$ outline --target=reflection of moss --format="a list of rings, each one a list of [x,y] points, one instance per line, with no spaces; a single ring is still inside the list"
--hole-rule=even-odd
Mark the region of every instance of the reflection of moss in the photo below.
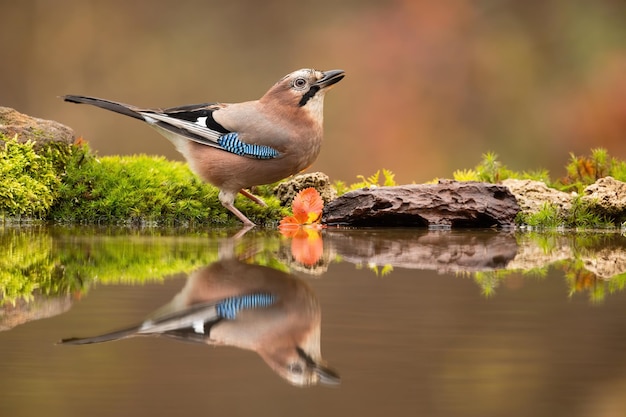
[[[511,270],[500,270],[475,272],[473,278],[476,283],[481,289],[482,295],[488,298],[494,296],[495,296],[497,288],[507,279],[514,275],[519,276],[521,274],[525,279],[532,278],[542,279],[546,277],[548,272],[548,266],[544,268],[536,268],[523,271]]]
[[[495,295],[495,291],[501,284],[505,280],[513,275],[520,275],[526,277],[545,278],[550,268],[562,270],[569,289],[570,296],[580,293],[588,293],[590,300],[594,303],[602,302],[607,295],[623,290],[626,286],[626,271],[612,276],[608,275],[604,277],[599,276],[590,270],[589,260],[598,260],[596,267],[605,266],[606,262],[601,261],[606,258],[610,267],[619,266],[626,254],[623,237],[616,233],[585,232],[571,233],[549,231],[545,232],[531,232],[518,234],[517,238],[520,249],[517,257],[526,259],[514,259],[514,268],[496,271],[478,272],[474,274],[474,279],[483,294],[488,297]],[[604,268],[603,272],[612,268]]]
[[[36,229],[6,229],[0,236],[0,250],[3,255],[0,259],[0,303],[13,302],[19,298],[29,300],[33,294],[58,295],[86,291],[93,282],[110,283],[141,283],[151,280],[160,280],[175,273],[188,272],[197,267],[208,264],[217,258],[217,248],[207,248],[206,238],[193,238],[134,236],[82,237],[78,236],[54,238],[44,231]]]
[[[504,269],[499,271],[493,271],[475,272],[473,279],[477,283],[481,290],[482,295],[488,298],[494,295],[496,288],[500,285],[501,281],[509,275]]]
[[[179,235],[169,235],[162,229],[148,229],[142,232],[125,229],[93,229],[84,227],[79,229],[50,229],[36,228],[18,229],[8,228],[0,232],[0,287],[0,305],[7,302],[13,303],[18,299],[30,300],[35,293],[50,296],[86,292],[93,283],[112,284],[142,284],[146,282],[159,281],[174,274],[188,273],[197,268],[210,264],[218,259],[218,247],[215,239],[207,240],[206,233]],[[286,266],[280,263],[273,254],[279,249],[280,239],[268,239],[264,233],[252,234],[258,241],[247,239],[245,245],[238,245],[235,249],[236,256],[246,262],[265,265],[286,271]],[[219,231],[212,234],[213,238],[221,236],[226,232]]]
[[[572,248],[572,250],[580,252],[587,250],[592,250],[609,245],[613,242],[622,238],[619,234],[610,232],[606,233],[595,231],[580,231],[578,232],[547,230],[542,232],[534,231],[525,232],[516,234],[516,238],[518,245],[523,247],[532,245],[541,249],[544,254],[549,254],[565,247]]]
[[[74,284],[62,279],[62,273],[52,255],[52,241],[49,236],[32,229],[23,231],[19,230],[9,229],[0,235],[0,279],[0,303],[7,302],[13,302],[18,298],[30,299],[35,292],[47,295],[57,294],[73,290]]]
[[[74,242],[69,243],[61,243],[56,254],[58,261],[64,268],[66,280],[84,282],[96,281],[107,284],[118,283],[139,284],[149,281],[160,280],[169,275],[186,272],[211,262],[217,258],[216,250],[208,250],[202,241],[161,237],[157,239],[133,238],[119,236],[114,237],[88,238],[78,245]]]
[[[578,293],[587,293],[590,301],[595,304],[599,304],[605,301],[606,296],[618,292],[623,291],[626,285],[626,273],[619,274],[614,276],[609,279],[603,279],[598,277],[586,269],[583,260],[577,260],[573,262],[563,263],[562,268],[565,274],[565,278],[568,285],[569,295],[573,296]]]

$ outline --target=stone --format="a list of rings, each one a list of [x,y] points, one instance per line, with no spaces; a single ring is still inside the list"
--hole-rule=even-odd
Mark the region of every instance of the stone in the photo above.
[[[8,138],[12,139],[17,135],[18,142],[23,143],[30,140],[39,145],[51,142],[62,142],[68,144],[72,144],[75,139],[74,131],[70,128],[58,122],[33,117],[20,113],[12,108],[0,107],[0,133]],[[4,141],[0,139],[0,146],[4,146]]]
[[[608,176],[599,179],[594,183],[585,188],[583,195],[581,198],[582,202],[589,204],[589,208],[598,214],[612,218],[621,219],[626,217],[626,183],[617,180],[612,177]]]
[[[366,227],[411,226],[438,228],[465,227],[514,227],[516,216],[520,209],[515,198],[508,188],[500,185],[478,182],[460,182],[448,180],[441,180],[436,184],[419,184],[385,187],[365,188],[349,192],[332,201],[325,206],[322,216],[322,223],[330,225],[362,226]]]
[[[325,204],[336,198],[336,191],[331,185],[329,177],[325,174],[321,172],[315,172],[311,173],[308,173],[296,175],[289,179],[282,182],[274,188],[273,192],[281,202],[282,206],[290,206],[293,199],[299,191],[312,187],[316,189],[320,194]]]
[[[572,195],[549,187],[544,182],[531,180],[507,179],[502,181],[502,185],[508,188],[517,200],[523,214],[535,214],[539,212],[545,203],[550,203],[558,207],[562,213],[568,213],[572,204]]]

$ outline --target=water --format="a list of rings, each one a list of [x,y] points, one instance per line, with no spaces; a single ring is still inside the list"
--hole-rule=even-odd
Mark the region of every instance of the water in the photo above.
[[[0,416],[220,415],[237,416],[315,415],[404,416],[626,416],[626,359],[626,302],[624,293],[626,238],[617,233],[540,234],[488,231],[462,232],[430,232],[423,230],[328,230],[289,238],[272,231],[253,231],[233,242],[230,231],[204,232],[182,235],[166,231],[4,229],[0,234],[0,247],[4,254],[0,276],[4,295],[0,324]],[[113,342],[75,346],[55,344],[63,339],[98,335],[173,314],[198,303],[206,303],[237,292],[280,294],[271,306],[237,310],[239,322],[254,324],[242,331],[226,331],[224,318],[207,331],[225,345],[217,346],[186,342],[202,336],[189,321],[190,332],[179,332],[172,337],[134,337]],[[278,371],[270,355],[297,339],[319,365],[341,377],[340,384],[301,386]],[[231,344],[248,345],[252,350],[237,348]],[[321,331],[319,343],[312,336]]]

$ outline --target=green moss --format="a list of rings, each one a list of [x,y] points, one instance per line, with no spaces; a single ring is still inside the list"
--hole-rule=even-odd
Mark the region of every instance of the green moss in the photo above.
[[[488,152],[483,154],[481,163],[475,168],[480,181],[492,183],[496,183],[505,179],[510,178],[515,176],[507,167],[498,160],[498,155],[492,152]]]
[[[540,169],[533,171],[518,172],[510,170],[498,159],[498,155],[492,152],[488,152],[482,155],[481,161],[472,169],[455,170],[452,177],[458,181],[482,181],[492,183],[496,183],[508,178],[527,179],[541,181],[551,187],[564,191],[576,191],[581,194],[585,187],[593,183],[598,179],[607,176],[611,176],[620,181],[626,181],[626,163],[610,156],[605,148],[592,149],[589,156],[578,156],[570,153],[570,161],[565,168],[566,176],[557,180],[551,179],[548,170]]]
[[[539,211],[535,213],[518,213],[516,220],[517,224],[530,226],[534,228],[553,228],[562,227],[567,228],[588,229],[615,228],[615,223],[612,219],[603,217],[591,209],[589,203],[582,200],[581,196],[577,196],[572,199],[572,206],[570,210],[564,211],[557,205],[549,203],[544,203]]]
[[[50,220],[64,223],[186,225],[194,226],[209,225],[230,225],[236,223],[236,219],[222,207],[218,199],[218,189],[202,182],[190,171],[186,164],[166,160],[165,158],[144,155],[130,156],[116,156],[96,158],[92,155],[87,155],[79,160],[74,160],[67,166],[67,174],[60,188],[58,204],[51,209]],[[238,203],[239,208],[256,222],[268,222],[273,220],[278,201],[269,201],[270,209],[263,211],[260,207]]]
[[[516,223],[530,226],[536,228],[540,227],[547,228],[552,228],[562,226],[565,224],[565,220],[558,206],[550,203],[545,202],[537,213],[525,213],[519,212],[516,219]]]
[[[570,225],[571,227],[587,229],[610,228],[615,228],[615,222],[613,219],[604,217],[591,209],[590,203],[583,200],[581,195],[578,195],[572,199],[572,206],[565,219],[566,224]]]
[[[35,152],[34,142],[19,143],[14,139],[9,139],[0,135],[0,139],[6,142],[0,154],[0,215],[4,218],[14,218],[23,216],[33,219],[44,219],[53,203],[59,186],[61,182],[56,165],[48,158]]]
[[[205,188],[181,163],[167,161],[163,158],[142,156],[96,158],[90,154],[79,160],[74,160],[67,166],[67,172],[60,190],[58,203],[53,207],[50,216],[52,221],[66,223],[109,224],[143,224],[147,223],[168,224],[187,221],[193,223],[211,215],[218,219],[221,213],[214,213],[215,204],[210,205],[202,214],[201,210],[206,202],[217,199],[216,189]]]
[[[358,181],[349,185],[341,181],[338,181],[332,184],[336,190],[338,195],[342,195],[350,191],[363,188],[386,186],[396,186],[395,175],[391,170],[386,169],[382,169],[367,177],[363,175],[357,175]]]
[[[477,171],[473,169],[464,169],[462,170],[457,170],[453,172],[453,179],[457,181],[463,182],[472,181],[480,181],[479,176]]]
[[[1,138],[7,142],[0,152],[0,215],[6,220],[38,219],[67,224],[118,224],[176,226],[225,226],[236,225],[240,222],[222,206],[218,199],[218,189],[199,180],[184,163],[169,161],[162,157],[141,155],[133,156],[114,156],[98,158],[85,145],[79,146],[53,142],[43,145],[37,151],[32,142],[19,143],[14,139]],[[275,224],[288,212],[273,195],[269,186],[254,189],[268,204],[267,208],[258,205],[243,197],[238,197],[236,203],[239,209],[256,224]]]

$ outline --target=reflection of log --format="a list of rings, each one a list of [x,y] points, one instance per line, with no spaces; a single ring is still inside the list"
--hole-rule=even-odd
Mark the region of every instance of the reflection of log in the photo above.
[[[516,216],[520,209],[516,199],[505,186],[476,182],[460,182],[443,180],[436,184],[425,184],[388,187],[366,188],[349,192],[330,202],[324,209],[322,221],[327,224],[334,224],[377,227],[384,226],[477,227],[512,227]]]
[[[329,228],[324,231],[324,243],[333,255],[339,255],[343,260],[357,264],[387,265],[406,268],[436,270],[442,272],[471,272],[501,269],[525,271],[544,268],[558,262],[575,262],[581,259],[586,270],[600,278],[607,279],[626,273],[626,238],[618,233],[596,233],[589,235],[576,233],[566,234],[522,234],[504,231],[433,231],[409,229],[339,229]]]
[[[403,268],[436,270],[441,272],[456,271],[477,271],[502,269],[516,256],[517,244],[513,234],[492,231],[470,232],[431,231],[397,230],[363,231],[326,229],[325,234],[325,242],[331,245],[334,252],[346,261],[358,264],[390,265]]]

